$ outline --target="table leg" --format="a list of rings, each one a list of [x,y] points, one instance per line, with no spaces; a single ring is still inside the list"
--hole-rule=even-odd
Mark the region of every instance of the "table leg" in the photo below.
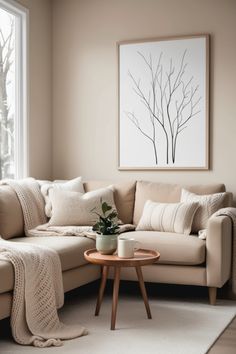
[[[95,316],[98,316],[99,314],[100,309],[103,298],[104,291],[106,284],[107,279],[109,271],[109,266],[103,266],[102,271],[102,276],[100,286],[99,292],[97,300],[96,308],[95,312]]]
[[[152,318],[150,309],[147,296],[146,290],[143,278],[142,271],[140,266],[136,266],[136,271],[139,282],[141,292],[145,306],[146,308],[147,316],[150,320]]]
[[[120,276],[120,267],[114,267],[115,269],[115,275],[113,287],[113,296],[112,309],[111,326],[111,330],[115,330],[116,317],[117,309],[118,296],[119,292]]]

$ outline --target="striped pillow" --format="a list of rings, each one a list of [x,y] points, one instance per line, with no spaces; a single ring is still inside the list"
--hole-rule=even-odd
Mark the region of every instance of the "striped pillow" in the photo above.
[[[224,207],[225,201],[226,196],[227,198],[227,193],[218,193],[206,195],[199,195],[188,191],[184,189],[182,189],[181,196],[181,202],[198,202],[199,204],[199,208],[196,213],[193,220],[192,228],[192,232],[197,234],[199,230],[206,229],[208,220],[212,214],[213,214],[218,210],[223,207]]]
[[[145,203],[142,216],[135,230],[159,231],[166,232],[170,232],[189,235],[191,231],[191,228],[194,215],[199,205],[197,202],[179,203],[157,203],[149,200]]]

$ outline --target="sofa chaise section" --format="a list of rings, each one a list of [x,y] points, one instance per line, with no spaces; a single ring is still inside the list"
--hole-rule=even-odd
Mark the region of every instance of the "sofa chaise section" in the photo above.
[[[161,255],[159,261],[158,259],[158,264],[181,265],[200,265],[205,263],[205,256],[206,252],[205,241],[195,236],[188,235],[178,234],[164,232],[148,231],[135,231],[122,235],[130,237],[134,239],[139,242],[140,247],[159,251]]]
[[[68,237],[57,237],[56,241],[54,237],[20,237],[8,240],[11,242],[24,242],[46,246],[55,250],[59,255],[61,261],[64,290],[66,292],[83,285],[91,282],[100,278],[100,267],[90,264],[88,264],[83,255],[84,251],[94,247],[94,241],[88,238],[82,237],[66,236]],[[12,294],[14,283],[14,271],[11,263],[6,261],[0,261],[0,319],[6,317],[5,314],[6,310],[1,311],[3,306],[1,303],[1,295],[5,293]],[[3,297],[3,300],[7,301],[7,297]],[[9,316],[10,312],[6,315]]]
[[[2,185],[0,188],[0,235],[11,242],[26,242],[33,243],[50,247],[57,251],[61,260],[64,289],[65,292],[69,291],[83,285],[91,282],[100,278],[100,267],[88,263],[84,258],[83,254],[85,250],[96,247],[94,241],[85,237],[66,236],[54,237],[25,237],[24,232],[23,213],[18,199],[12,188],[7,185]],[[134,200],[136,181],[115,183],[114,198],[120,215],[125,223],[132,223],[133,215]],[[14,284],[14,273],[12,265],[8,262],[4,261],[0,261],[0,320],[10,315],[12,296],[12,292]],[[85,191],[88,191],[110,185],[112,182],[100,181],[91,181],[84,184]]]

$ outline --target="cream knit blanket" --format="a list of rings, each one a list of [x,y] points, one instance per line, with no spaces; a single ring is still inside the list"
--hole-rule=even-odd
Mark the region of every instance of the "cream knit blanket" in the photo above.
[[[17,343],[24,345],[32,345],[38,347],[58,346],[62,345],[61,339],[69,339],[81,336],[87,334],[86,329],[79,325],[67,326],[60,322],[57,313],[57,308],[63,307],[64,297],[61,266],[59,257],[55,251],[46,247],[38,246],[25,243],[15,243],[0,239],[0,259],[8,261],[13,265],[15,277],[12,308],[11,311],[11,325],[13,337]]]
[[[41,224],[45,224],[47,222],[47,218],[44,211],[44,200],[40,190],[40,185],[35,179],[31,178],[25,178],[27,179],[19,180],[15,181],[10,179],[1,181],[1,184],[6,184],[12,187],[16,193],[22,208],[24,221],[24,228],[26,236],[32,236],[30,230],[36,227]]]

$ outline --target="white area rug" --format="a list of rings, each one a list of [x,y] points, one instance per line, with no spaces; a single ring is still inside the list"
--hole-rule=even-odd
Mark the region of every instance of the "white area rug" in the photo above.
[[[201,301],[185,301],[181,299],[175,300],[151,299],[150,303],[153,319],[148,321],[142,299],[138,296],[120,297],[118,307],[116,330],[110,331],[111,301],[111,296],[105,296],[99,317],[94,316],[96,297],[86,299],[77,297],[70,298],[60,312],[61,318],[65,323],[75,323],[79,322],[89,330],[89,334],[83,337],[65,342],[63,347],[41,349],[30,347],[23,347],[12,342],[12,339],[0,339],[0,353],[8,354],[12,354],[16,353],[21,354],[33,353],[51,354],[55,353],[72,354],[139,354],[143,353],[147,354],[151,353],[160,354],[201,354],[206,353],[211,346],[236,314],[236,303],[229,301],[218,301],[215,307]]]

